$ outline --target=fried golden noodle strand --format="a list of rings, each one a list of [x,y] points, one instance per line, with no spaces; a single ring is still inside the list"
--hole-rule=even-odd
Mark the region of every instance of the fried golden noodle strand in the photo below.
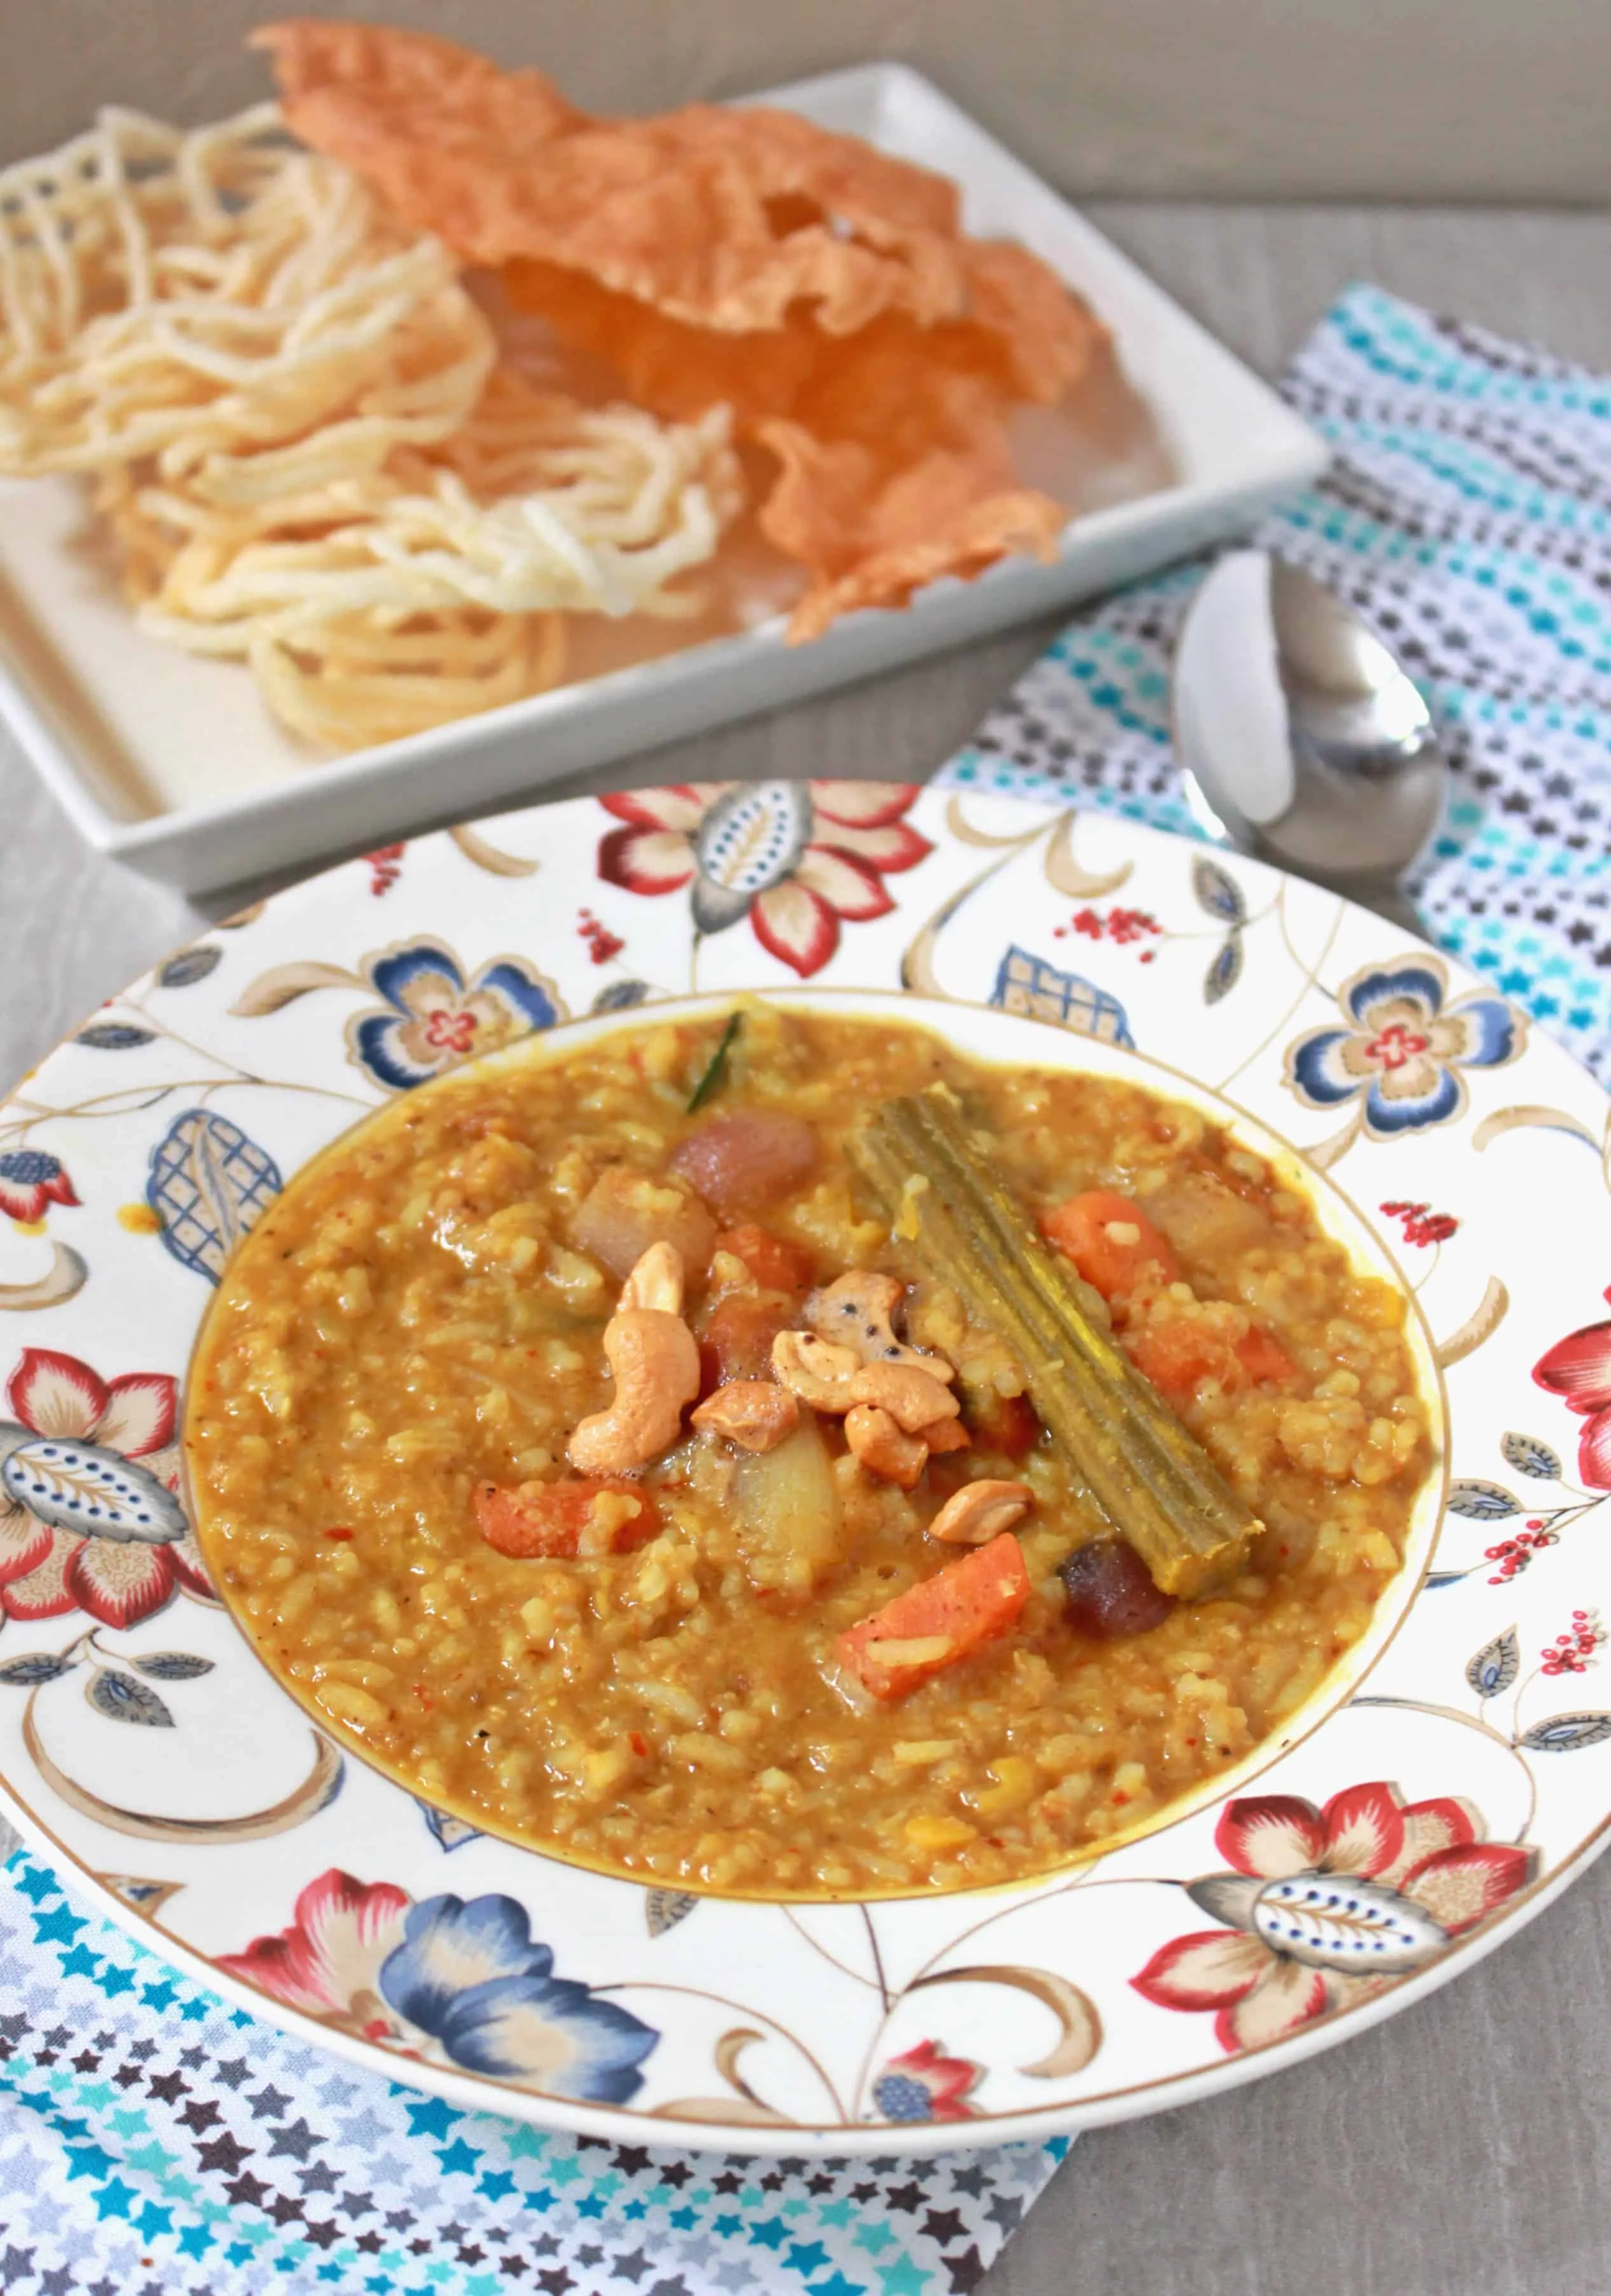
[[[304,741],[341,750],[393,739],[545,689],[563,675],[563,612],[686,616],[701,605],[685,578],[711,559],[743,492],[723,410],[678,427],[628,406],[589,409],[499,365],[495,332],[443,245],[399,222],[347,167],[296,147],[268,105],[188,135],[132,113],[111,112],[63,152],[0,173],[0,469],[11,474],[85,473],[123,550],[127,586],[144,627],[186,650],[249,662],[271,709]]]
[[[847,1144],[848,1152],[884,1199],[895,1228],[1020,1355],[1037,1410],[1118,1532],[1137,1549],[1163,1591],[1190,1598],[1237,1569],[1262,1525],[1114,1340],[1093,1292],[1037,1237],[1013,1193],[995,1177],[952,1095],[936,1088],[878,1109]]]

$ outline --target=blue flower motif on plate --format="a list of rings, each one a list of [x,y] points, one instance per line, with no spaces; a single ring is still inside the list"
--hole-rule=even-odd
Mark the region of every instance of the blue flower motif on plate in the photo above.
[[[511,1898],[491,1894],[466,1901],[444,1894],[413,1905],[405,1918],[403,1940],[386,1958],[378,1974],[382,1997],[399,2015],[438,2041],[450,2060],[477,2073],[533,2083],[548,2095],[596,2102],[622,2103],[642,2085],[639,2066],[660,2038],[655,2030],[616,2004],[597,1998],[584,1983],[554,1978],[552,1951],[531,1939],[526,1910]]]
[[[390,1092],[407,1091],[472,1056],[492,1053],[531,1032],[548,1029],[565,1016],[554,986],[516,957],[494,958],[472,976],[445,944],[425,940],[395,947],[366,958],[363,968],[373,987],[386,1001],[386,1009],[356,1015],[347,1024],[352,1060]]]
[[[1467,1098],[1463,1070],[1502,1066],[1516,1058],[1525,1044],[1526,1018],[1500,998],[1473,993],[1447,1004],[1448,975],[1439,960],[1419,955],[1364,968],[1344,982],[1338,997],[1345,1025],[1310,1032],[1287,1047],[1285,1080],[1302,1103],[1327,1110],[1358,1102],[1364,1131],[1384,1141],[1445,1122],[1462,1113]]]

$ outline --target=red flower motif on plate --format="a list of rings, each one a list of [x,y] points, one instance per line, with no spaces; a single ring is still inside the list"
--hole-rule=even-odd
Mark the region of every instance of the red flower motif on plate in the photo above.
[[[216,1600],[193,1535],[77,1532],[44,1519],[7,1480],[0,1483],[0,1611],[14,1619],[39,1620],[82,1609],[108,1627],[128,1628],[161,1609],[177,1588]],[[0,1454],[8,1456],[35,1437],[62,1444],[86,1443],[132,1464],[168,1494],[177,1487],[177,1381],[168,1374],[134,1373],[105,1382],[82,1359],[53,1350],[28,1348],[21,1355],[4,1391],[12,1424],[0,1423]]]
[[[1477,1813],[1459,1799],[1442,1798],[1404,1805],[1393,1785],[1377,1781],[1350,1787],[1319,1808],[1295,1797],[1275,1795],[1235,1800],[1226,1806],[1215,1834],[1216,1846],[1235,1871],[1188,1883],[1188,1895],[1224,1926],[1174,1938],[1130,1981],[1136,1991],[1162,2008],[1215,2013],[1215,2037],[1228,2053],[1273,2041],[1327,2013],[1361,2001],[1436,1958],[1454,1938],[1477,1924],[1525,1885],[1534,1854],[1518,1844],[1484,1842]]]
[[[917,784],[824,781],[801,783],[682,784],[612,795],[602,800],[605,810],[625,824],[601,840],[597,866],[603,880],[644,896],[662,896],[691,885],[694,923],[700,934],[718,933],[747,916],[761,946],[803,978],[819,972],[838,947],[842,922],[867,921],[887,914],[895,906],[883,880],[918,865],[933,848],[904,817],[919,792]]]
[[[1611,1321],[1603,1321],[1578,1329],[1550,1348],[1533,1366],[1533,1378],[1541,1388],[1565,1400],[1568,1409],[1586,1419],[1579,1441],[1578,1469],[1582,1484],[1596,1490],[1611,1490]]]

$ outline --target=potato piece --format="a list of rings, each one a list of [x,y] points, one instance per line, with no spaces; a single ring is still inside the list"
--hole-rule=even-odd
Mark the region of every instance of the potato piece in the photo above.
[[[604,1171],[571,1218],[569,1239],[624,1281],[649,1247],[662,1241],[675,1247],[687,1268],[699,1268],[707,1264],[717,1230],[715,1221],[695,1195],[677,1178],[654,1177],[618,1165]]]
[[[795,1431],[773,1450],[741,1459],[734,1479],[732,1505],[741,1558],[754,1586],[780,1592],[805,1594],[841,1556],[843,1528],[838,1488],[826,1446],[813,1414],[804,1412]]]

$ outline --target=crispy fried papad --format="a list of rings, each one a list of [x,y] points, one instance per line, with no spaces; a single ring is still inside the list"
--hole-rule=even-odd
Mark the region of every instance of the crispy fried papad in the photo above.
[[[254,36],[274,53],[288,122],[300,137],[363,173],[397,212],[479,265],[502,266],[512,302],[545,320],[567,348],[608,363],[637,401],[662,417],[691,422],[726,404],[738,438],[770,450],[779,467],[760,512],[760,530],[811,576],[789,634],[805,640],[854,607],[901,604],[917,586],[947,572],[970,577],[1010,551],[1052,554],[1064,512],[1015,472],[1007,424],[1015,403],[1056,404],[1111,350],[1104,325],[1049,266],[1021,246],[966,236],[956,187],[946,179],[780,111],[694,106],[649,120],[597,120],[571,107],[539,73],[508,73],[447,41],[411,33],[299,20]]]

